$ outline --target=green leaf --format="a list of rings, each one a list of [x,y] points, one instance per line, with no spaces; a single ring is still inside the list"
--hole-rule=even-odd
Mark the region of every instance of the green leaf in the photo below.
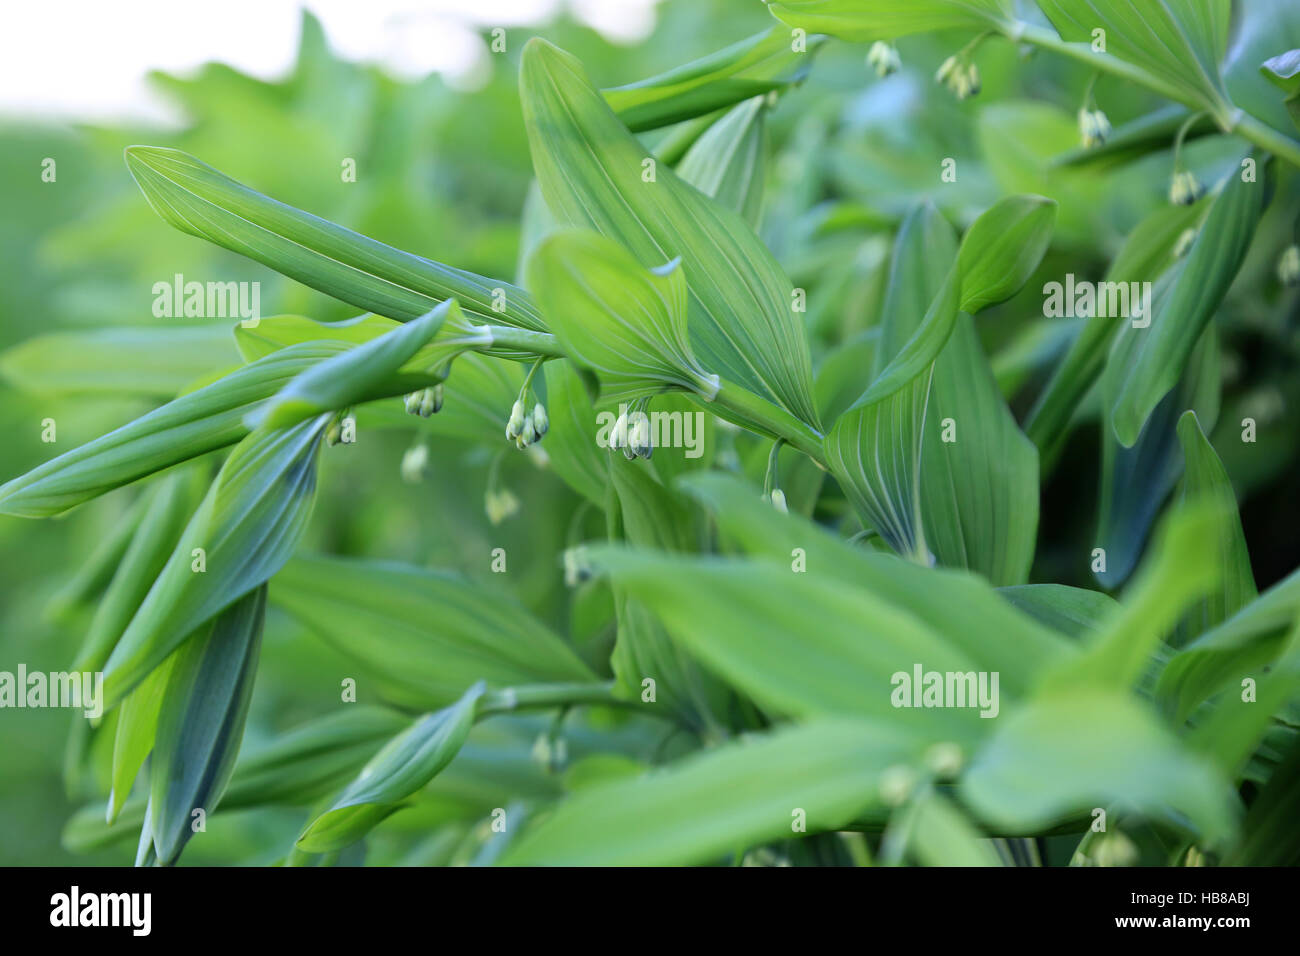
[[[880,40],[890,41],[910,34],[960,28],[974,30],[994,28],[1013,17],[1010,0],[771,0],[768,8],[776,17],[791,26],[833,35],[856,42]]]
[[[594,675],[556,634],[498,590],[475,583],[454,572],[435,571],[398,563],[303,555],[287,563],[271,583],[271,601],[291,613],[329,643],[415,695],[426,706],[441,706],[457,698],[469,684],[482,679],[494,687],[533,682],[592,680]]]
[[[863,721],[823,719],[798,728],[788,728],[760,738],[737,742],[688,758],[653,774],[584,789],[560,804],[555,813],[523,834],[501,861],[504,865],[619,866],[682,865],[711,862],[751,846],[791,837],[802,810],[810,833],[838,830],[868,808],[880,806],[879,777],[886,768],[916,760],[925,744],[897,726]]]
[[[1044,686],[1060,688],[1094,685],[1108,689],[1135,686],[1162,639],[1175,625],[1186,608],[1217,586],[1221,571],[1202,543],[1212,534],[1221,510],[1206,501],[1181,506],[1171,512],[1159,529],[1153,552],[1149,554],[1119,606],[1093,635],[1083,655],[1070,661],[1044,679]]]
[[[228,329],[216,325],[191,328],[109,328],[59,332],[32,337],[0,354],[0,375],[16,387],[29,392],[87,393],[171,398],[199,378],[235,363],[238,357],[230,344]]]
[[[647,679],[654,681],[653,707],[665,707],[677,718],[700,732],[718,730],[716,714],[724,712],[731,700],[727,688],[702,669],[696,659],[672,640],[648,604],[632,596],[617,582],[613,587],[618,635],[609,661],[617,679],[616,693],[628,701],[644,701]],[[614,532],[636,548],[665,550],[686,554],[697,550],[697,522],[682,497],[662,485],[637,464],[612,454],[607,456],[617,509],[608,518]]]
[[[919,866],[1001,867],[1002,862],[992,845],[951,801],[930,787],[920,797],[907,805],[892,823],[884,838],[884,845],[895,839],[903,840],[903,849]]]
[[[823,38],[808,38],[803,49],[797,50],[788,31],[775,27],[709,55],[648,79],[602,91],[605,101],[631,131],[638,132],[679,123],[802,81],[811,66],[813,56]]]
[[[1094,807],[1129,808],[1176,824],[1191,823],[1209,846],[1221,841],[1233,832],[1239,805],[1230,785],[1207,761],[1187,750],[1136,701],[1123,693],[1079,689],[1038,699],[999,722],[998,730],[976,755],[960,783],[960,798],[997,832],[1008,835],[1031,834],[1070,821],[1086,821]]]
[[[1248,695],[1240,685],[1220,696],[1215,706],[1208,715],[1200,718],[1189,735],[1189,743],[1215,761],[1225,773],[1235,778],[1239,776],[1277,715],[1300,691],[1300,619],[1296,619],[1277,658],[1270,662],[1265,672],[1252,676],[1255,682],[1253,694]]]
[[[68,452],[0,486],[0,513],[31,517],[45,517],[61,513],[92,498],[179,463],[240,441],[250,433],[243,418],[303,370],[344,350],[340,343],[316,342],[287,348],[234,372],[212,384],[181,397],[104,436]]]
[[[864,589],[943,636],[983,670],[1001,672],[1001,686],[1013,694],[1024,694],[1046,670],[1078,656],[1072,642],[1014,609],[984,581],[968,573],[924,568],[886,554],[874,553],[842,542],[803,517],[779,513],[736,478],[715,473],[703,473],[683,478],[679,483],[713,512],[720,529],[750,554],[785,563],[801,559],[809,574],[837,579],[842,589]]]
[[[344,408],[384,392],[399,394],[405,389],[393,381],[397,372],[448,323],[456,325],[464,322],[455,300],[451,298],[422,316],[367,342],[313,366],[297,376],[264,405],[249,415],[246,424],[252,429],[262,426],[285,427],[314,416]]]
[[[337,322],[321,322],[304,316],[285,314],[261,318],[256,326],[245,327],[241,324],[234,328],[234,338],[239,352],[246,362],[254,362],[290,345],[325,340],[361,346],[401,326],[397,321],[377,315],[368,314]]]
[[[963,238],[958,257],[962,279],[961,311],[973,314],[988,306],[1010,298],[1023,287],[1036,270],[1050,243],[1057,210],[1056,201],[1041,196],[1024,195],[1008,197],[996,203],[977,218]]]
[[[656,271],[646,270],[619,244],[587,230],[564,230],[551,233],[537,246],[526,267],[527,281],[566,351],[577,362],[595,371],[607,387],[602,396],[609,400],[625,400],[671,387],[697,391],[710,400],[718,390],[718,377],[702,368],[692,352],[687,325],[687,289],[683,270],[677,260]]]
[[[204,477],[199,469],[192,468],[164,475],[156,485],[145,492],[147,510],[126,551],[121,557],[111,583],[100,599],[74,666],[74,670],[97,671],[103,668],[116,644],[175,548],[182,531],[202,497]]]
[[[999,593],[1011,604],[1035,619],[1059,632],[1075,638],[1081,638],[1091,633],[1108,617],[1116,612],[1117,602],[1106,594],[1096,591],[1056,584],[1028,584],[999,588]]]
[[[175,652],[128,695],[121,705],[115,732],[111,776],[111,786],[106,817],[109,824],[114,822],[130,794],[135,780],[145,760],[154,747],[160,711],[171,674],[173,664],[180,652]]]
[[[193,834],[193,812],[201,809],[206,816],[215,810],[230,778],[241,743],[258,662],[266,602],[265,585],[250,592],[216,617],[209,633],[201,633],[185,643],[175,656],[157,720],[157,735],[150,771],[150,819],[155,850],[162,865],[174,863]]]
[[[185,529],[175,550],[137,611],[106,664],[104,690],[106,707],[120,700],[204,622],[268,580],[288,560],[304,529],[315,497],[316,459],[327,415],[287,429],[252,433],[229,456],[204,500]]]
[[[1211,208],[1206,221],[1186,257],[1175,266],[1169,288],[1154,307],[1149,327],[1136,327],[1129,321],[1118,333],[1102,382],[1111,423],[1119,443],[1130,448],[1136,441],[1142,427],[1162,397],[1178,382],[1201,334],[1230,287],[1244,259],[1265,206],[1269,190],[1262,170],[1258,181],[1246,182],[1234,172]]]
[[[883,365],[872,384],[835,423],[824,442],[828,465],[863,521],[877,531],[900,554],[929,559],[921,513],[921,455],[934,363],[948,340],[957,321],[961,284],[952,229],[931,205],[918,207],[902,225],[896,243],[876,354],[877,365]]]
[[[594,431],[597,425],[597,412],[580,372],[569,360],[554,360],[544,365],[549,423],[546,442],[551,467],[562,480],[593,504],[603,508],[607,489],[607,475],[605,457],[593,439]]]
[[[1221,624],[1189,643],[1170,660],[1161,674],[1156,687],[1156,695],[1180,724],[1200,704],[1225,685],[1239,685],[1240,679],[1257,673],[1280,654],[1290,629],[1300,614],[1300,571],[1296,571],[1246,605]]]
[[[978,669],[970,659],[926,624],[876,594],[825,576],[796,573],[790,566],[766,561],[723,560],[601,547],[590,549],[590,560],[657,615],[677,643],[688,650],[716,674],[754,698],[762,706],[790,716],[851,715],[903,720],[892,699],[901,673],[911,680],[914,666],[922,665],[926,671],[971,672]],[[989,724],[974,707],[961,709],[907,709],[906,721],[935,735],[962,740],[975,739]],[[809,607],[819,608],[818,627],[806,627]]]
[[[1054,457],[1053,452],[1063,444],[1071,418],[1088,391],[1094,386],[1106,360],[1107,350],[1121,324],[1115,318],[1099,315],[1088,318],[1025,420],[1025,430],[1045,460]],[[1156,280],[1172,262],[1172,251],[1185,230],[1192,227],[1204,213],[1208,199],[1193,206],[1163,205],[1141,221],[1128,236],[1107,271],[1103,282],[1120,283]]]
[[[811,393],[811,363],[802,325],[794,308],[793,287],[768,249],[741,218],[683,182],[671,169],[643,164],[654,162],[590,85],[577,59],[536,37],[525,46],[520,73],[521,96],[536,175],[549,208],[561,222],[591,228],[623,245],[645,268],[657,268],[679,256],[691,299],[689,320],[692,346],[704,369],[769,400],[812,427],[818,425]]]
[[[1039,469],[1037,449],[1022,433],[1001,394],[969,315],[963,313],[934,367],[920,461],[921,511],[926,544],[941,565],[975,570],[996,585],[1022,584],[1027,580],[1035,549],[1038,529]],[[953,441],[944,440],[948,421],[954,426]]]
[[[675,169],[682,179],[722,205],[740,215],[756,231],[761,223],[767,162],[766,99],[761,96],[739,103],[718,120],[692,145]]]
[[[1171,98],[1225,118],[1231,110],[1219,68],[1226,51],[1231,13],[1231,0],[1038,0],[1038,4],[1066,42],[1093,44],[1098,29],[1104,31],[1105,53],[1124,61],[1146,74],[1154,86]]]
[[[355,842],[399,808],[402,801],[417,792],[453,760],[463,745],[476,718],[478,701],[486,689],[481,682],[471,687],[457,702],[444,709],[421,717],[380,751],[324,813],[313,819],[298,838],[297,845],[302,850],[319,853],[343,848]]]
[[[1183,500],[1208,499],[1219,504],[1222,520],[1214,530],[1212,543],[1222,569],[1222,585],[1194,609],[1184,625],[1190,633],[1198,635],[1218,625],[1255,599],[1258,594],[1251,567],[1250,559],[1231,483],[1222,462],[1202,432],[1195,412],[1189,410],[1179,418],[1177,430],[1185,461]]]
[[[1177,447],[1176,422],[1185,409],[1194,409],[1211,423],[1217,419],[1219,409],[1220,367],[1217,329],[1212,323],[1206,327],[1183,376],[1174,389],[1160,401],[1147,420],[1132,448],[1122,447],[1111,430],[1102,429],[1101,486],[1097,529],[1094,546],[1105,549],[1105,569],[1093,575],[1108,590],[1122,585],[1140,557],[1152,525],[1182,472],[1182,456]]]
[[[181,150],[134,145],[125,151],[127,166],[155,212],[172,226],[259,262],[310,287],[362,309],[405,322],[420,317],[446,298],[456,298],[464,311],[484,321],[539,331],[547,331],[526,293],[509,283],[456,269],[393,248],[265,196],[241,184]]]

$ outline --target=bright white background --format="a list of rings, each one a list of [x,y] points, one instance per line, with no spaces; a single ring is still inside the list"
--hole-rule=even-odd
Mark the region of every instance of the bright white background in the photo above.
[[[30,118],[107,120],[129,118],[170,119],[166,105],[147,88],[144,75],[152,68],[183,74],[213,59],[268,80],[285,74],[295,57],[301,8],[307,7],[321,20],[332,48],[347,58],[377,63],[396,76],[411,78],[437,71],[454,84],[472,88],[485,73],[487,50],[479,34],[485,29],[541,24],[566,9],[616,42],[635,42],[653,30],[656,0],[6,0],[0,13],[0,114]]]

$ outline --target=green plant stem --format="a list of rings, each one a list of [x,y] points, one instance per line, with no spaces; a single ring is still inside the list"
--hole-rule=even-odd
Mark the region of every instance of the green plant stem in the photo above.
[[[784,409],[739,386],[723,381],[711,403],[735,414],[745,422],[752,422],[760,429],[774,437],[784,439],[787,443],[810,457],[825,470],[827,466],[824,455],[822,434]]]
[[[584,704],[618,706],[627,703],[613,696],[614,681],[598,682],[570,682],[521,686],[490,691],[481,700],[478,711],[480,716],[509,713],[525,708],[545,708]]]
[[[1220,101],[1211,107],[1185,95],[1183,91],[1141,68],[1108,54],[1094,52],[1088,44],[1067,42],[1053,31],[1020,21],[999,24],[1003,35],[1014,42],[1023,42],[1064,55],[1121,78],[1134,82],[1195,110],[1207,110],[1225,133],[1234,133],[1300,168],[1300,143],[1276,130],[1249,114]]]
[[[491,338],[490,348],[510,348],[533,353],[541,357],[554,358],[565,357],[565,352],[554,334],[506,326],[494,326],[486,326]]]

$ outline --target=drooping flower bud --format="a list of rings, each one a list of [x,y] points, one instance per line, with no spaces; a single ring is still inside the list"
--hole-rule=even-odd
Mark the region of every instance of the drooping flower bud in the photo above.
[[[1177,205],[1191,205],[1201,198],[1204,191],[1203,187],[1192,172],[1188,170],[1181,170],[1175,172],[1171,182],[1169,197],[1171,203]]]
[[[786,497],[782,489],[778,488],[774,488],[771,493],[770,498],[771,503],[776,511],[783,514],[787,514],[788,512]]]
[[[628,447],[634,457],[650,458],[653,453],[653,441],[648,414],[639,411],[635,416],[629,432]]]
[[[440,384],[424,390],[419,407],[419,413],[421,417],[427,417],[441,410],[443,402],[443,386]]]
[[[519,512],[520,503],[516,496],[506,488],[499,490],[488,490],[485,495],[485,512],[490,523],[495,526]]]
[[[869,50],[867,57],[867,64],[872,67],[880,77],[886,77],[898,71],[901,67],[901,60],[896,48],[890,44],[883,41],[875,41]]]
[[[427,445],[421,443],[411,447],[404,453],[400,467],[400,474],[404,481],[414,484],[422,480],[426,472],[429,454]]]
[[[545,407],[539,402],[534,407],[532,414],[533,425],[539,441],[546,434],[549,429],[549,419]]]
[[[1292,244],[1282,254],[1278,262],[1277,271],[1279,279],[1284,286],[1294,286],[1300,284],[1300,245]]]
[[[419,410],[423,397],[423,391],[419,390],[405,395],[404,405],[406,413],[415,415],[419,414]]]
[[[1105,113],[1099,110],[1091,110],[1084,108],[1079,111],[1078,118],[1082,144],[1085,149],[1090,149],[1103,145],[1107,140],[1111,132],[1111,125]]]
[[[525,412],[523,400],[517,400],[514,404],[506,426],[505,435],[507,439],[513,440],[518,438],[523,428],[525,420]]]

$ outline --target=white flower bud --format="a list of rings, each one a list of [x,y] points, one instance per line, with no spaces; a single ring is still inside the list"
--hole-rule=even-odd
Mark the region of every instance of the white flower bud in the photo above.
[[[428,447],[422,443],[409,448],[404,454],[400,466],[400,473],[403,480],[409,483],[418,483],[425,476],[428,459]]]
[[[1282,254],[1277,265],[1277,275],[1284,286],[1294,286],[1300,284],[1300,245],[1292,244]]]
[[[770,500],[775,510],[783,514],[787,514],[788,512],[786,497],[782,489],[776,487],[771,493]]]
[[[546,411],[543,405],[539,402],[535,406],[533,410],[532,417],[534,427],[538,440],[545,435],[549,429],[549,419]]]

